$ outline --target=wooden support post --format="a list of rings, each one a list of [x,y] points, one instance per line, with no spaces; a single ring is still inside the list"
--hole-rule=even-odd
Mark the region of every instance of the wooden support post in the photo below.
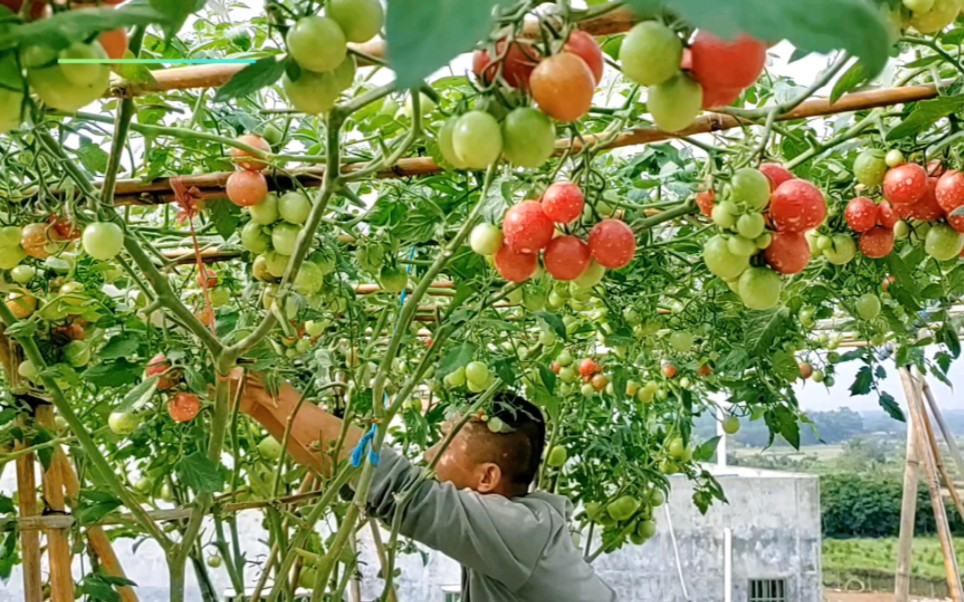
[[[87,530],[87,537],[90,547],[99,560],[102,568],[107,575],[114,577],[126,577],[110,541],[102,527],[98,526],[89,526]],[[66,455],[58,448],[55,461],[59,463],[68,501],[72,507],[76,508],[80,492],[80,484],[76,472]],[[123,602],[138,602],[138,597],[132,588],[127,586],[116,586],[116,590]]]
[[[911,419],[907,424],[906,455],[903,482],[898,554],[897,565],[895,577],[895,602],[908,602],[910,593],[912,548],[916,515],[920,467],[918,449],[918,430],[914,427],[914,423]]]
[[[56,528],[47,529],[47,543],[50,573],[51,598],[53,602],[74,602],[74,586],[72,574],[72,557],[69,539],[69,530]],[[43,474],[43,495],[48,511],[55,513],[65,513],[64,483],[61,470],[61,463],[53,460]],[[46,404],[42,404],[36,408],[36,419],[38,424],[46,428],[54,428],[53,406]],[[62,450],[55,449],[53,457],[63,454]]]
[[[24,593],[24,602],[43,602],[41,571],[40,536],[39,531],[20,531]],[[36,493],[35,458],[34,454],[30,453],[18,457],[16,461],[17,475],[17,488],[19,500],[19,513],[21,517],[32,517],[38,514]],[[24,442],[19,440],[16,444],[16,449],[22,449],[28,445]],[[25,423],[21,419],[21,427]]]
[[[964,602],[959,571],[937,473],[935,458],[932,456],[930,445],[922,438],[926,436],[926,429],[921,389],[918,381],[914,380],[907,367],[901,367],[900,370],[910,414],[915,428],[922,437],[919,447],[920,456],[923,462],[938,534],[944,558],[945,572],[950,597],[953,602]]]
[[[923,392],[929,408],[938,426],[942,433],[943,438],[958,469],[959,474],[964,476],[964,459],[954,437],[944,419],[941,410],[927,381],[919,375],[917,375],[921,380]]]
[[[925,428],[926,442],[929,446],[933,457],[935,461],[936,468],[960,516],[964,519],[964,504],[957,490],[954,482],[944,465],[941,452],[928,415],[925,407],[921,403],[921,418]],[[916,379],[922,386],[926,386],[926,382],[920,375],[916,375]]]

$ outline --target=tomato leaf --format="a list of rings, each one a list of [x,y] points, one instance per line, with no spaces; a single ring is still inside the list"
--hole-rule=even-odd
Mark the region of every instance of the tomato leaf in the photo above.
[[[273,84],[281,78],[285,71],[285,61],[279,60],[278,56],[274,55],[262,58],[246,66],[236,73],[221,87],[217,91],[213,99],[216,102],[224,102],[249,95],[265,87]]]
[[[851,395],[865,395],[870,392],[873,382],[873,375],[870,366],[865,365],[860,368],[855,379],[850,388]]]
[[[397,86],[401,89],[411,88],[417,85],[434,71],[445,66],[454,57],[473,48],[492,28],[494,8],[508,4],[507,0],[411,0],[393,0],[387,4],[386,25],[386,37],[389,60],[395,72]]]
[[[721,436],[717,435],[700,444],[694,451],[693,456],[694,460],[699,461],[706,462],[711,460],[716,452],[716,450],[721,439]]]
[[[185,457],[179,464],[179,474],[182,482],[197,493],[213,493],[223,490],[223,477],[216,463],[200,452],[196,452]]]
[[[964,95],[942,97],[916,103],[908,116],[896,127],[889,131],[886,137],[889,142],[914,135],[932,126],[940,120],[954,114],[958,114],[964,111]]]
[[[567,340],[567,333],[565,325],[560,317],[554,313],[543,311],[533,314],[539,319],[545,322],[560,339]]]
[[[109,360],[129,357],[136,354],[143,341],[143,337],[138,333],[129,331],[111,338],[98,354],[98,357],[102,360]]]
[[[42,40],[44,45],[57,49],[65,48],[75,41],[83,41],[97,33],[123,27],[168,22],[165,14],[151,7],[132,2],[119,7],[90,8],[83,10],[57,12],[50,17],[6,29],[0,29],[0,50],[7,50]]]
[[[110,494],[102,491],[83,489],[80,494],[80,505],[77,517],[79,522],[86,525],[95,524],[122,505],[121,501]]]
[[[140,365],[134,364],[120,357],[119,359],[113,362],[104,362],[86,369],[83,374],[84,378],[96,387],[113,387],[131,384],[136,382],[142,369]]]
[[[754,356],[766,356],[773,343],[789,326],[790,314],[788,309],[782,307],[778,309],[755,313],[751,318],[746,331],[751,337],[747,339],[749,355]],[[754,333],[759,333],[754,340]]]
[[[135,387],[129,391],[122,401],[113,411],[119,412],[123,412],[131,410],[136,410],[146,404],[156,391],[159,376],[152,376],[145,379]]]
[[[939,339],[947,348],[949,352],[955,359],[961,356],[961,345],[959,335],[955,327],[949,322],[945,322],[938,333]]]
[[[549,395],[553,395],[554,393],[557,380],[556,374],[548,367],[544,364],[539,364],[538,367],[541,379]]]
[[[879,405],[893,418],[901,422],[906,422],[906,418],[901,408],[892,395],[882,390],[879,395]]]
[[[109,157],[106,151],[98,145],[94,144],[90,139],[82,138],[80,147],[76,153],[82,165],[90,172],[95,174],[102,173],[106,170]]]
[[[865,67],[862,62],[858,62],[853,65],[838,79],[833,88],[830,97],[831,103],[835,103],[843,95],[863,85],[869,81]]]
[[[438,366],[437,373],[443,377],[459,368],[467,365],[472,359],[478,347],[471,343],[465,342],[447,351],[440,361]]]
[[[240,207],[231,202],[227,199],[217,199],[207,203],[207,211],[216,231],[226,242],[238,229],[241,212]]]

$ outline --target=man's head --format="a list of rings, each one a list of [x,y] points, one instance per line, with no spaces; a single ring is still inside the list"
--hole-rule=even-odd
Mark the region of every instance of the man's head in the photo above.
[[[468,488],[483,494],[495,493],[510,497],[526,494],[538,471],[545,443],[545,424],[539,408],[513,393],[505,392],[496,396],[488,415],[490,420],[497,418],[505,427],[499,432],[492,432],[486,422],[470,419],[457,434],[438,460],[435,468],[439,481],[452,483],[459,488]],[[439,443],[425,453],[429,461],[438,453]],[[457,423],[443,424],[443,438]]]

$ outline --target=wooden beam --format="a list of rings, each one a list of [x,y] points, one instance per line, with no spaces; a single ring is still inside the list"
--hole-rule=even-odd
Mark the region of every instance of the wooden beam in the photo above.
[[[60,528],[48,528],[47,533],[47,548],[49,561],[51,598],[52,602],[74,602],[72,568],[72,556],[69,539],[69,530]],[[65,505],[64,484],[61,469],[61,462],[52,460],[43,475],[43,497],[46,503],[47,511],[56,514],[64,514],[66,509]],[[36,407],[36,420],[39,425],[48,429],[55,428],[52,405],[44,404]],[[56,458],[58,454],[63,455],[63,451],[56,447],[51,458]]]
[[[37,530],[30,531],[22,530],[20,534],[24,593],[24,602],[43,602],[43,594],[41,568],[40,534]],[[38,514],[36,490],[35,456],[32,452],[18,457],[16,461],[17,475],[17,487],[19,502],[19,516],[21,521],[41,518]],[[22,449],[28,446],[27,442],[18,440],[15,445],[15,449]],[[20,422],[21,427],[26,426],[24,421],[21,417]]]
[[[914,534],[920,473],[919,448],[919,434],[912,419],[907,424],[906,450],[902,492],[902,496],[897,565],[895,575],[895,602],[908,602],[910,594],[912,555],[912,547]],[[910,402],[908,398],[908,407]]]

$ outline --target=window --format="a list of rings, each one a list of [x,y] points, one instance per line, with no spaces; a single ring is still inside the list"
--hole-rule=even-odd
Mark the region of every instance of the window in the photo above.
[[[749,582],[749,591],[748,602],[789,602],[786,593],[786,579],[751,579]]]

